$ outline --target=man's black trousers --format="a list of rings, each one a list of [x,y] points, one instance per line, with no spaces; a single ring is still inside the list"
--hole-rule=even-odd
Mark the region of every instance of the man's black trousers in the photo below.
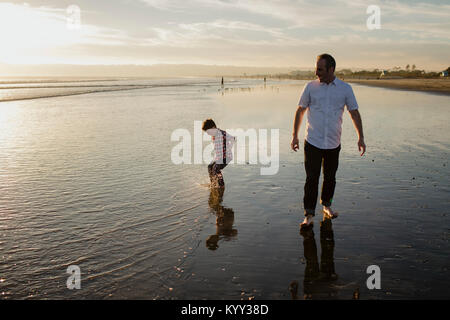
[[[321,194],[321,204],[325,206],[331,206],[332,201],[335,189],[336,181],[335,176],[338,168],[339,154],[341,147],[341,145],[334,149],[320,149],[309,143],[305,139],[304,148],[304,159],[306,174],[306,180],[304,188],[304,200],[303,198],[305,215],[314,215],[317,201],[319,181],[321,170],[323,167],[323,176],[324,176]]]

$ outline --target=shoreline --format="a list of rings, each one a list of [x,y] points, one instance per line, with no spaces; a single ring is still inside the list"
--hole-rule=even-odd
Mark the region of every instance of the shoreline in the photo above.
[[[426,92],[443,94],[446,95],[450,95],[450,79],[378,79],[367,80],[357,79],[353,79],[342,79],[346,82],[376,87],[380,87],[394,89],[406,90]]]

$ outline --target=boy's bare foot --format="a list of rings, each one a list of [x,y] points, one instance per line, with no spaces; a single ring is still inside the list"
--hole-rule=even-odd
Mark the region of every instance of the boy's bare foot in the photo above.
[[[338,217],[338,213],[332,210],[331,207],[324,206],[323,209],[324,216],[325,215],[329,218],[333,219]]]
[[[311,225],[312,223],[313,225],[313,216],[311,215],[307,215],[304,220],[300,225],[300,227],[306,227]]]

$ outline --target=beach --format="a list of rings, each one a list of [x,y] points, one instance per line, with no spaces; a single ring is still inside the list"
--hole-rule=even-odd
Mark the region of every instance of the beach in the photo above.
[[[449,135],[449,96],[352,84],[362,117],[367,152],[362,158],[358,151],[356,133],[348,113],[344,111],[340,158],[333,206],[340,216],[336,219],[324,221],[318,201],[313,230],[301,234],[299,224],[303,219],[302,199],[305,176],[302,144],[298,153],[290,149],[293,119],[305,81],[268,81],[226,78],[224,87],[220,87],[220,78],[180,78],[163,80],[127,81],[114,88],[106,83],[89,83],[89,87],[49,88],[41,83],[37,89],[3,89],[7,100],[0,103],[0,287],[1,299],[188,299],[273,300],[304,299],[352,299],[358,291],[360,299],[449,299],[448,283],[450,236],[450,162],[450,140]],[[221,129],[255,130],[258,140],[278,130],[278,147],[267,144],[267,154],[279,154],[278,163],[251,163],[249,147],[246,162],[229,164],[224,170],[225,190],[219,191],[208,187],[207,162],[195,164],[195,123],[211,117]],[[176,130],[189,133],[190,163],[176,164],[173,160],[174,149],[181,142],[172,138]],[[81,290],[69,290],[66,285],[68,266],[77,265],[81,271]],[[368,267],[374,265],[381,269],[381,289],[367,288]],[[261,169],[271,166],[279,168],[271,174],[263,175]],[[298,138],[303,142],[305,126],[303,122]],[[78,92],[96,87],[103,92]],[[139,86],[143,87],[123,91],[123,86]],[[211,142],[205,138],[203,148]]]
[[[359,79],[346,79],[347,82],[358,84],[395,89],[410,90],[427,92],[440,93],[450,95],[450,79],[447,77],[440,79],[373,79],[369,80]]]

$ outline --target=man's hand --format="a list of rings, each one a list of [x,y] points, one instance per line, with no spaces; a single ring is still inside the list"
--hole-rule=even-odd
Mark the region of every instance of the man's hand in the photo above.
[[[358,148],[361,153],[361,149],[362,151],[361,156],[363,156],[366,150],[366,144],[365,146],[364,139],[362,138],[358,140]]]
[[[292,139],[291,146],[292,150],[296,152],[299,148],[299,146],[298,131],[303,118],[304,113],[306,112],[306,108],[302,108],[301,106],[298,106],[295,116],[294,121],[293,131],[292,134],[293,138]]]
[[[364,137],[363,133],[361,116],[360,115],[358,109],[354,110],[349,111],[351,117],[356,130],[359,138],[358,143],[358,148],[360,152],[362,151],[361,156],[363,156],[366,150],[366,146],[364,142]]]
[[[292,140],[291,145],[292,150],[296,152],[299,148],[299,141],[298,137],[294,136]]]

